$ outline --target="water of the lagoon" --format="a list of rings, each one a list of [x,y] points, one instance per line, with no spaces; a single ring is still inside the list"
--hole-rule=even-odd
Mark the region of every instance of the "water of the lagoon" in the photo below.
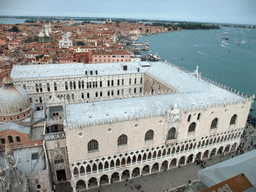
[[[20,24],[24,23],[26,19],[22,19],[10,18],[0,18],[0,24]]]
[[[197,65],[198,65],[202,76],[206,77],[212,80],[242,92],[251,96],[256,93],[256,29],[233,28],[229,27],[218,30],[194,30],[178,31],[149,36],[144,36],[139,39],[139,41],[144,43],[147,39],[149,41],[150,53],[158,53],[161,58],[178,66],[183,67],[188,70],[191,71],[195,70]],[[226,41],[230,45],[222,45],[222,37],[229,37]],[[251,108],[256,109],[256,100]],[[256,111],[252,111],[251,114],[256,115]],[[240,43],[244,39],[247,43]]]

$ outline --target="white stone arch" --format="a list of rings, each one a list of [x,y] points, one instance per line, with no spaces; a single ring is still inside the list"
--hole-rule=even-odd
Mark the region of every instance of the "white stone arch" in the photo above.
[[[98,177],[93,176],[87,179],[88,187],[89,189],[95,187],[95,186],[99,186],[99,181]],[[97,179],[96,180],[95,182],[93,178]]]
[[[87,183],[89,182],[83,179],[79,178],[78,180],[74,181],[75,185],[76,190],[77,189],[80,189],[87,188]]]
[[[109,183],[109,177],[110,179],[109,174],[101,174],[101,175],[97,177],[97,181],[98,181],[100,185],[105,185]],[[107,176],[107,179],[104,177]]]
[[[181,155],[178,159],[178,165],[186,165],[186,155]]]
[[[80,165],[79,168],[79,172],[80,176],[81,174],[85,174],[86,172],[86,166],[84,165]]]
[[[173,146],[171,149],[171,154],[175,154],[176,152],[176,146]]]
[[[169,164],[169,168],[174,167],[176,167],[178,162],[178,161],[177,157],[173,157],[175,158],[170,159]]]
[[[120,158],[118,157],[117,157],[114,162],[115,167],[119,166],[120,168],[121,164],[121,158],[120,160],[121,156]],[[119,165],[117,165],[118,159],[119,161]]]
[[[88,165],[87,163],[86,168],[85,170],[87,174],[90,173],[92,173],[92,167],[89,163]]]
[[[80,175],[80,168],[79,168],[76,166],[75,165],[72,169],[72,173],[74,177],[75,176]],[[76,174],[75,175],[75,173],[76,173]]]
[[[141,162],[142,162],[143,156],[144,155],[140,152],[139,152],[136,157],[136,162]],[[139,161],[139,157],[140,157],[140,161]]]
[[[103,170],[109,169],[110,168],[110,164],[109,160],[104,160],[103,163],[104,161],[103,166]]]
[[[186,155],[186,163],[193,163],[195,158],[195,154],[194,153],[190,153]]]
[[[132,163],[132,156],[128,155],[126,158],[126,162],[128,165],[128,163]],[[128,162],[128,158],[130,161]]]
[[[132,163],[133,164],[137,162],[137,158],[136,154],[133,154],[132,157],[131,161]]]
[[[162,149],[158,149],[160,150],[157,150],[157,158],[161,158],[162,154]],[[160,154],[160,155],[159,156],[159,154]]]
[[[141,172],[142,176],[144,174],[150,174],[151,172],[151,166],[148,164],[146,164],[142,166],[141,168]]]
[[[151,172],[158,172],[161,166],[160,166],[159,162],[153,162],[151,166]]]
[[[155,150],[153,151],[152,152],[152,158],[156,158],[157,156],[158,152],[159,151]]]
[[[139,175],[140,177],[141,173],[141,168],[138,166],[135,167],[131,169],[132,177],[137,177]],[[140,170],[137,170],[138,169]]]

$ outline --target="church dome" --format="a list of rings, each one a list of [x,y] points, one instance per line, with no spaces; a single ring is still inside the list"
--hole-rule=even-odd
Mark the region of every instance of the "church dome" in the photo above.
[[[0,120],[8,121],[9,120],[16,120],[21,119],[25,117],[31,113],[31,105],[29,97],[26,91],[26,90],[19,86],[13,84],[13,79],[10,77],[5,77],[3,80],[4,86],[0,88]]]

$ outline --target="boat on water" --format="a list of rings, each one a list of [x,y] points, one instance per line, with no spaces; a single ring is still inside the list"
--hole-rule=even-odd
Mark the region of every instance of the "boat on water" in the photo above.
[[[224,40],[222,41],[222,45],[230,45],[230,43],[229,43]]]
[[[248,41],[245,41],[245,35],[243,39],[241,42],[242,43],[246,43]]]
[[[160,59],[159,55],[156,53],[152,54],[151,54],[141,57],[141,61],[159,61]]]
[[[229,40],[229,37],[222,37],[223,40]]]
[[[152,54],[150,54],[147,56],[149,61],[159,61],[160,59],[159,55],[156,53]]]
[[[149,51],[149,47],[145,45],[144,45],[141,50],[148,51]]]

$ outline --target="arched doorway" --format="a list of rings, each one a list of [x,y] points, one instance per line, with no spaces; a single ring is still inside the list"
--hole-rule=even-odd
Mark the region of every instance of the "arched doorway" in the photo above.
[[[123,171],[122,175],[122,179],[126,179],[130,178],[130,175],[129,170],[124,170],[126,171]]]
[[[214,157],[216,152],[216,148],[214,148],[211,152],[210,157]]]
[[[227,145],[225,149],[226,152],[229,152],[230,146],[231,145]]]
[[[86,188],[86,184],[84,180],[80,180],[76,183],[76,187],[77,191],[79,189],[85,189]]]
[[[222,154],[223,150],[223,146],[221,146],[218,151],[218,154]]]
[[[176,167],[177,161],[177,159],[175,158],[173,159],[172,160],[170,164],[170,167]]]
[[[204,152],[203,157],[204,158],[208,158],[209,154],[209,150],[208,150]]]
[[[116,172],[112,174],[111,178],[112,182],[119,181],[119,173]]]
[[[168,161],[167,160],[163,162],[161,168],[161,170],[167,170],[168,166]]]
[[[185,156],[182,156],[179,161],[179,165],[184,165],[185,163]]]
[[[193,162],[193,156],[195,155],[192,154],[190,155],[189,155],[187,159],[187,163],[189,163]]]
[[[159,165],[160,164],[156,163],[152,166],[151,172],[154,173],[152,172],[157,172],[159,169]]]
[[[97,186],[97,179],[94,177],[90,178],[90,180],[88,182],[88,188],[98,187]]]
[[[132,175],[134,177],[136,177],[140,175],[140,169],[137,167],[133,170]]]
[[[137,160],[138,163],[140,163],[142,158],[141,159],[141,155],[139,153]]]
[[[231,151],[234,151],[236,148],[237,143],[234,143],[231,148]]]
[[[108,176],[106,175],[102,175],[104,176],[101,176],[100,180],[100,184],[103,185],[107,183],[108,183]]]
[[[149,165],[147,165],[143,167],[142,174],[145,175],[143,174],[148,174],[149,173],[149,169],[150,169]]]
[[[201,158],[202,153],[200,152],[198,152],[196,156],[196,159],[200,160]]]

